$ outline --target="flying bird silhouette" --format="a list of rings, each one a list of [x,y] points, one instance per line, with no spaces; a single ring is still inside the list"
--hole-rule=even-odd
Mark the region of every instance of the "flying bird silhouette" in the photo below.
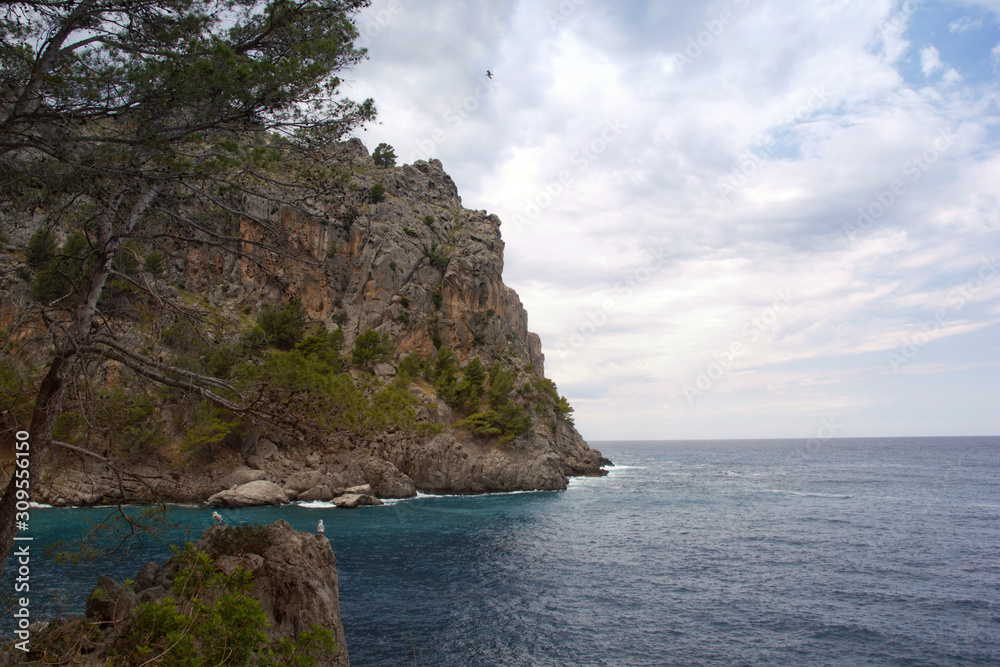
[[[486,74],[489,79],[493,79],[493,75],[491,71],[489,70],[487,70]]]

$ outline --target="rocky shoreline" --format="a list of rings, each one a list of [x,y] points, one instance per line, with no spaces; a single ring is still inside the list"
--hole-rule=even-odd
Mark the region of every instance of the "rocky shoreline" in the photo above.
[[[338,341],[333,365],[364,403],[391,386],[401,387],[413,413],[409,424],[336,421],[337,403],[310,402],[309,396],[279,384],[273,393],[265,382],[258,388],[263,417],[249,420],[216,441],[204,437],[194,446],[185,437],[196,425],[194,402],[144,393],[130,386],[130,376],[118,361],[103,360],[93,373],[102,397],[133,422],[106,424],[102,430],[85,427],[87,407],[66,415],[66,438],[78,451],[51,450],[33,492],[34,501],[60,507],[106,504],[203,503],[214,497],[227,504],[313,500],[332,501],[352,487],[370,485],[372,498],[406,498],[418,492],[458,494],[565,489],[570,475],[600,475],[609,461],[587,445],[573,425],[569,403],[545,375],[541,340],[528,329],[528,316],[517,294],[502,281],[504,245],[497,216],[464,208],[454,182],[437,159],[396,167],[377,166],[362,143],[356,139],[331,147],[324,159],[339,178],[322,185],[296,208],[272,207],[251,197],[240,203],[248,216],[273,224],[289,257],[259,264],[199,247],[176,246],[155,289],[199,308],[220,327],[203,335],[215,345],[237,349],[267,305],[277,308],[295,301],[302,310],[301,334],[315,332],[316,341]],[[151,324],[126,309],[120,323],[130,346],[154,358],[180,364],[208,364],[209,353],[188,340],[186,320],[165,316]],[[458,399],[458,383],[472,366],[501,373],[507,382],[487,400],[482,376],[474,399]],[[354,363],[348,350],[364,335],[375,336],[391,349],[374,363]],[[416,358],[423,369],[400,383],[403,364]],[[2,286],[27,300],[27,286],[8,277]],[[15,232],[25,243],[32,232],[28,221]],[[8,299],[0,313],[12,318],[16,302]],[[462,427],[463,421],[476,416],[484,428]],[[243,418],[231,413],[220,418],[227,427]],[[385,192],[380,199],[365,194],[377,185]],[[80,447],[100,454],[97,459],[81,454]],[[126,438],[109,437],[117,429],[129,432]],[[257,486],[234,493],[232,488],[253,483]]]
[[[120,468],[135,476],[120,478],[97,461],[65,456],[53,461],[43,482],[34,491],[36,501],[57,507],[105,505],[120,503],[145,504],[158,502],[201,503],[225,507],[279,504],[295,501],[333,501],[346,495],[361,495],[356,504],[375,504],[379,499],[410,498],[418,492],[433,494],[466,494],[532,490],[565,490],[570,476],[601,476],[612,462],[590,448],[572,428],[557,429],[557,436],[552,442],[533,432],[501,447],[450,429],[424,442],[402,433],[387,433],[360,446],[334,442],[325,447],[280,448],[262,436],[241,452],[227,447],[217,452],[213,460],[164,473],[166,466],[153,460],[138,464],[119,463]]]

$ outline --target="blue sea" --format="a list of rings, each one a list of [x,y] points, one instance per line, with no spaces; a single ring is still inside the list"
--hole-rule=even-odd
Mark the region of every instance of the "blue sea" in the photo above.
[[[352,664],[359,667],[514,665],[1000,665],[1000,437],[867,439],[625,442],[592,442],[617,464],[605,478],[575,478],[566,491],[451,497],[427,496],[359,510],[295,506],[222,512],[229,523],[268,522],[282,517],[298,528],[311,531],[322,517],[338,560],[342,612]],[[33,611],[79,613],[98,571],[131,578],[145,560],[165,560],[170,541],[194,538],[212,522],[207,508],[172,508],[177,527],[125,562],[105,561],[89,568],[33,560],[32,591],[45,591]],[[99,510],[35,509],[32,514],[33,554],[44,542],[78,534],[83,518],[97,518]],[[2,583],[4,594],[12,590],[9,572]]]

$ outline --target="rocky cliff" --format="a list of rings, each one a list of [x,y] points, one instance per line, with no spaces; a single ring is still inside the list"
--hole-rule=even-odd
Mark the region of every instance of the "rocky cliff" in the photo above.
[[[461,493],[566,488],[567,476],[597,474],[609,462],[585,443],[568,417],[569,406],[545,377],[540,338],[528,330],[528,317],[516,293],[502,282],[504,245],[497,216],[463,207],[455,185],[437,160],[396,167],[377,167],[360,141],[352,140],[328,150],[320,166],[301,171],[301,188],[278,204],[259,196],[240,199],[242,216],[227,215],[233,228],[250,240],[267,228],[282,250],[265,260],[236,256],[201,245],[174,243],[158,286],[163,293],[196,303],[216,325],[206,335],[216,344],[243,338],[264,304],[302,304],[310,330],[342,336],[343,350],[350,350],[367,331],[390,343],[386,355],[348,369],[357,386],[370,397],[384,387],[403,387],[412,400],[415,422],[367,429],[333,428],[309,436],[259,421],[228,430],[222,439],[194,458],[167,444],[149,455],[116,457],[127,471],[146,477],[144,481],[125,480],[126,495],[140,503],[158,497],[180,501],[200,501],[236,483],[263,479],[278,485],[289,499],[330,499],[347,487],[368,483],[382,498],[412,495],[415,491]],[[120,481],[98,462],[55,454],[44,483],[35,489],[39,500],[57,505],[106,503],[122,496]],[[144,330],[133,316],[134,346],[161,360],[179,354],[168,316]],[[167,424],[163,438],[176,443],[191,425],[191,406],[158,406],[151,416]],[[473,359],[492,374],[482,397],[456,398],[456,389]],[[524,425],[508,432],[499,421],[499,404]],[[485,399],[485,391],[505,378],[509,386],[502,396]],[[408,358],[424,370],[401,377]],[[103,371],[108,383],[119,382],[114,363]],[[473,415],[481,418],[477,429],[462,421]],[[452,372],[452,385],[434,378]]]

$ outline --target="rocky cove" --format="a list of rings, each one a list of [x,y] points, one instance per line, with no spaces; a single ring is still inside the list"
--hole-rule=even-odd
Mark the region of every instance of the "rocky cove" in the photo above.
[[[369,364],[344,365],[360,393],[371,396],[390,384],[405,391],[413,417],[408,423],[360,428],[296,428],[297,411],[310,402],[308,390],[271,399],[266,411],[276,419],[212,417],[222,425],[218,438],[204,438],[193,448],[186,440],[199,426],[193,415],[199,407],[190,401],[153,399],[143,412],[135,408],[108,417],[104,429],[84,428],[93,395],[78,397],[79,410],[67,409],[65,438],[101,454],[97,458],[55,448],[49,454],[33,499],[56,506],[165,502],[212,502],[229,506],[308,500],[331,500],[353,486],[369,485],[373,498],[406,498],[417,493],[470,493],[565,488],[569,475],[599,475],[609,461],[587,445],[566,415],[568,405],[545,375],[540,339],[528,330],[528,317],[516,293],[502,282],[503,246],[498,217],[463,207],[454,183],[436,159],[402,166],[377,166],[361,141],[354,139],[326,150],[322,162],[323,183],[314,175],[292,205],[270,206],[260,198],[242,197],[240,215],[224,221],[250,238],[263,220],[276,229],[283,253],[266,262],[212,249],[212,245],[173,243],[152,291],[187,305],[213,324],[191,335],[185,319],[168,314],[151,323],[126,304],[116,314],[125,340],[146,359],[168,360],[176,366],[203,362],[209,351],[242,338],[264,304],[296,304],[303,314],[303,329],[337,336],[346,350],[371,331],[391,350]],[[530,417],[514,437],[498,438],[496,429],[471,429],[461,421],[498,398],[457,400],[455,388],[471,359],[507,377],[499,402]],[[135,405],[143,388],[130,379],[129,358],[111,354],[91,369],[99,394]],[[14,327],[30,286],[7,275],[1,320],[15,335],[30,336]],[[431,372],[404,378],[398,376],[407,356],[416,356]],[[17,219],[12,244],[37,232],[31,216]],[[439,378],[442,356],[450,363],[451,387]],[[255,483],[256,493],[234,495],[232,488]],[[8,246],[4,261],[16,265],[20,259]],[[322,405],[304,419],[323,421]],[[156,446],[148,446],[150,432],[156,432]]]
[[[70,395],[31,499],[56,507],[171,503],[204,504],[222,509],[323,500],[346,509],[426,494],[466,494],[565,489],[570,476],[603,475],[610,461],[588,446],[573,425],[568,403],[544,375],[544,355],[517,294],[502,282],[504,245],[497,216],[464,208],[453,182],[436,159],[398,167],[377,165],[361,142],[354,139],[326,150],[317,180],[306,177],[305,191],[279,207],[258,197],[242,196],[233,212],[197,211],[211,224],[252,239],[265,221],[280,252],[252,257],[176,240],[163,248],[163,266],[151,274],[146,298],[178,305],[155,313],[142,298],[118,295],[104,302],[117,333],[108,355],[98,355],[79,370],[87,389]],[[252,572],[253,590],[270,622],[269,639],[299,638],[306,628],[299,617],[317,604],[328,611],[312,620],[332,632],[340,651],[317,664],[347,664],[346,644],[337,606],[336,560],[325,537],[296,532],[281,521],[264,529],[273,548],[225,550],[215,543],[226,527],[212,527],[197,545],[227,577],[238,567]],[[61,641],[79,642],[81,660],[101,661],[125,640],[140,604],[161,602],[184,565],[176,557],[163,564],[147,563],[129,585],[102,576],[88,599],[86,619],[35,630],[40,646],[57,649]],[[37,283],[17,249],[39,234],[39,215],[19,215],[10,220],[13,233],[0,258],[5,266],[0,324],[26,351],[43,357],[47,349],[36,312],[25,308]],[[194,394],[151,389],[139,364],[164,370],[165,385],[189,372],[232,399],[232,411],[208,407]],[[295,312],[297,332],[290,344],[276,343],[265,317]],[[364,341],[374,341],[370,357],[358,356]],[[62,229],[57,238],[67,246],[73,230]],[[25,419],[10,409],[4,420]]]

